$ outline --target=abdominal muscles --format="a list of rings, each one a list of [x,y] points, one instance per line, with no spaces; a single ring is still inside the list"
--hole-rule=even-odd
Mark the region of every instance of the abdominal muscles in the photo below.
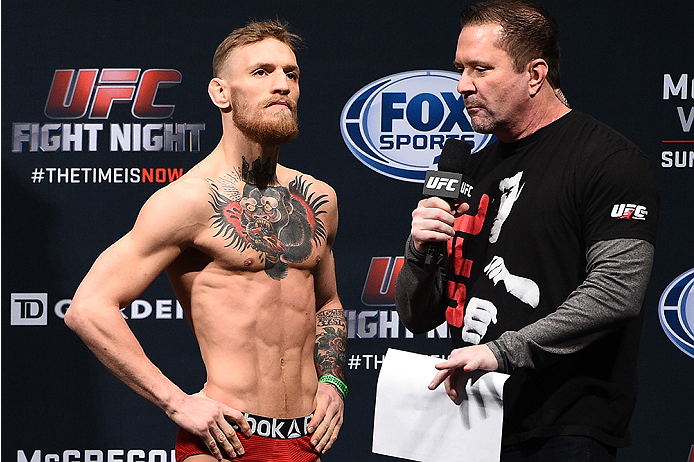
[[[214,271],[206,270],[188,279],[184,276],[178,283],[188,286],[191,302],[184,309],[198,341],[207,372],[206,394],[211,398],[222,402],[237,410],[267,417],[286,418],[303,417],[314,411],[317,377],[313,354],[316,330],[313,277],[310,272],[294,268],[281,280],[270,279],[263,271],[246,271],[240,272]]]

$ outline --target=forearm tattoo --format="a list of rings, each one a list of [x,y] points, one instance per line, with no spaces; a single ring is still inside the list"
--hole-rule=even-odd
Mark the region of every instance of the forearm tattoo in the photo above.
[[[342,309],[331,309],[323,311],[317,313],[317,319],[318,335],[317,333],[314,353],[317,372],[319,377],[327,374],[331,374],[345,382],[346,348],[346,341],[347,337],[345,316]]]

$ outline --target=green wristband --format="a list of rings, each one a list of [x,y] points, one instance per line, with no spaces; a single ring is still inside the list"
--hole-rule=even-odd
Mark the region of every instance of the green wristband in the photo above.
[[[342,395],[344,401],[348,393],[348,388],[346,384],[341,380],[333,375],[328,374],[321,376],[318,380],[318,382],[330,383],[336,387]]]

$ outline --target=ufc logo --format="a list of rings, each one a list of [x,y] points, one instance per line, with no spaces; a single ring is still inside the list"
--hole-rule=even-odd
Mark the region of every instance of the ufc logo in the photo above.
[[[454,178],[444,178],[432,176],[427,180],[426,188],[432,190],[436,190],[457,191],[457,185],[459,182],[459,180]]]
[[[71,69],[55,70],[55,72],[45,109],[45,115],[52,119],[78,119],[83,117],[89,112],[88,119],[107,119],[114,102],[132,102],[132,115],[138,119],[164,119],[170,117],[173,113],[175,106],[154,104],[158,89],[171,87],[181,82],[183,75],[176,69],[150,69],[143,72],[139,69],[81,69],[77,71]]]
[[[634,204],[615,204],[610,215],[614,218],[632,220],[645,220],[648,214],[647,208],[645,206]]]
[[[428,170],[425,177],[423,188],[423,194],[428,197],[435,196],[458,200],[460,192],[459,190],[462,180],[462,174],[453,172]]]

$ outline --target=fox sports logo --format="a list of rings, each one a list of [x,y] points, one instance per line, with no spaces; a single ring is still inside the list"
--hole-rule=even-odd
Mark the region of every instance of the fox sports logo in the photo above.
[[[677,277],[670,283],[661,296],[659,304],[659,316],[661,324],[667,336],[681,351],[694,358],[694,268]]]
[[[355,157],[371,169],[391,178],[413,182],[423,182],[427,171],[437,165],[444,142],[448,138],[459,138],[471,144],[473,153],[481,149],[490,142],[492,135],[479,134],[473,131],[462,97],[456,90],[459,76],[456,72],[430,70],[420,70],[400,73],[388,76],[367,85],[352,96],[343,109],[341,116],[341,132],[345,142]]]

